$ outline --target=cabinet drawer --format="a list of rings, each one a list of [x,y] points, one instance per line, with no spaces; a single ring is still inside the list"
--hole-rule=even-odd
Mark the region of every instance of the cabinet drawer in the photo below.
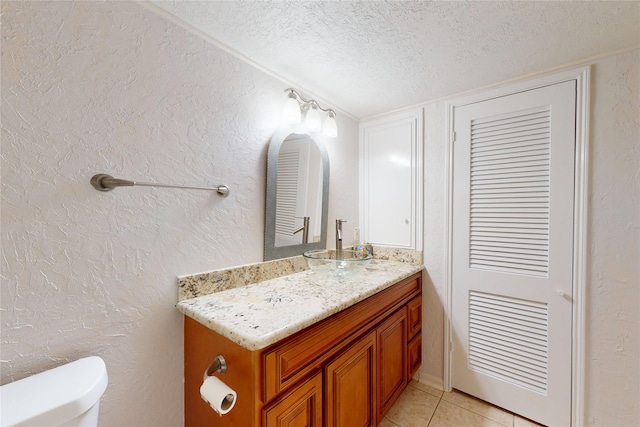
[[[263,358],[265,379],[264,402],[268,401],[302,378],[314,369],[321,367],[322,363],[346,345],[349,336],[387,312],[406,302],[416,293],[421,291],[421,274],[418,273],[362,301],[357,304],[313,325],[278,344],[275,348],[267,349]]]
[[[264,411],[263,425],[266,427],[293,427],[297,426],[322,427],[322,408],[323,404],[322,395],[322,374],[318,373],[309,380],[291,392],[269,408]]]
[[[420,367],[422,363],[422,336],[420,332],[410,341],[407,348],[408,362],[407,366],[408,370],[408,374],[409,380],[415,374]]]
[[[417,332],[421,330],[422,322],[422,295],[416,297],[408,303],[408,336],[410,340]]]

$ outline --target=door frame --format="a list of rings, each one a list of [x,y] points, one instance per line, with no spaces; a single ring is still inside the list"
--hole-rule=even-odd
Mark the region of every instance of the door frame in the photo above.
[[[445,103],[446,113],[446,143],[445,166],[447,203],[445,211],[446,223],[444,240],[445,254],[444,336],[444,374],[443,383],[445,391],[452,391],[452,322],[450,321],[452,313],[452,284],[453,168],[453,114],[455,108],[470,104],[572,80],[576,80],[576,141],[575,154],[574,197],[573,290],[571,378],[572,384],[571,422],[572,426],[584,425],[585,407],[585,391],[586,305],[587,242],[588,208],[589,146],[590,71],[589,65],[556,72],[517,82],[509,82],[472,95],[455,99]]]

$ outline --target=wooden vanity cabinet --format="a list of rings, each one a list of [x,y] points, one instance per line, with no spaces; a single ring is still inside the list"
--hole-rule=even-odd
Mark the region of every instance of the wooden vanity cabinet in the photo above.
[[[250,351],[209,329],[189,317],[185,317],[185,426],[244,427],[256,426],[271,427],[365,427],[377,425],[404,389],[421,362],[420,325],[416,325],[412,309],[421,299],[421,273],[417,273],[358,303],[264,349]],[[226,374],[215,374],[238,393],[236,405],[228,414],[221,417],[200,398],[199,391],[204,371],[217,354],[223,354],[229,367]]]
[[[185,375],[184,392],[185,426],[213,426],[238,427],[259,426],[261,422],[261,416],[262,402],[253,397],[261,395],[262,384],[260,380],[262,376],[260,357],[259,352],[251,351],[235,343],[213,331],[190,317],[184,316],[184,367]],[[200,387],[203,381],[203,374],[218,354],[224,355],[228,368],[225,374],[214,374],[236,391],[238,397],[234,408],[222,418],[200,397]]]

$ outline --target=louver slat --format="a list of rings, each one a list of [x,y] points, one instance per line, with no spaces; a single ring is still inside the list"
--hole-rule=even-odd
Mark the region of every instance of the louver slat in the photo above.
[[[539,371],[539,373],[543,373],[546,368],[546,359],[545,355],[540,354],[529,349],[513,347],[511,341],[508,347],[504,346],[505,342],[503,340],[497,339],[479,334],[479,335],[472,340],[474,347],[486,349],[491,352],[494,352],[512,359],[516,358],[525,362],[526,366],[530,367]]]
[[[543,120],[548,121],[549,113],[549,109],[542,109],[537,112],[530,111],[522,112],[517,112],[507,117],[502,117],[499,119],[492,117],[475,119],[476,129],[482,129],[488,127],[495,127],[497,122],[504,124],[511,124],[523,121]]]
[[[548,310],[546,304],[532,301],[525,301],[509,297],[470,291],[469,306],[469,368],[531,390],[546,395],[548,366]]]
[[[278,161],[276,208],[277,213],[275,223],[275,233],[286,236],[290,236],[294,230],[297,200],[298,179],[299,171],[299,154],[297,151],[281,152]]]
[[[535,154],[529,154],[525,156],[521,153],[515,153],[509,156],[504,155],[499,158],[497,156],[493,156],[485,160],[483,159],[474,159],[472,170],[476,171],[489,170],[495,169],[496,170],[513,168],[521,165],[534,166],[546,166],[549,161],[549,157],[547,153],[537,155]]]
[[[478,324],[475,329],[474,339],[481,339],[488,336],[496,342],[500,343],[499,347],[510,348],[514,351],[521,351],[531,355],[533,357],[540,357],[547,358],[546,346],[535,344],[535,340],[541,338],[535,334],[518,334],[513,330],[497,328],[489,323],[485,325]]]
[[[493,329],[489,330],[478,327],[476,330],[476,339],[480,339],[497,345],[502,347],[506,342],[509,348],[518,348],[518,351],[522,351],[531,357],[537,360],[543,360],[547,357],[543,352],[536,347],[528,346],[516,347],[521,344],[520,336],[513,338],[508,335],[510,334],[496,334]]]
[[[536,111],[516,112],[508,116],[504,116],[499,118],[492,117],[476,119],[474,122],[475,126],[472,130],[472,132],[484,133],[495,132],[500,132],[509,133],[516,127],[530,126],[542,123],[548,123],[550,116],[550,110],[547,108]]]
[[[523,134],[513,134],[495,139],[491,137],[486,136],[482,138],[474,139],[474,143],[476,144],[475,151],[472,156],[475,158],[491,154],[496,151],[502,151],[505,155],[518,152],[529,152],[538,150],[541,142],[548,140],[550,135],[547,133],[538,133],[533,135]]]
[[[511,368],[516,369],[522,373],[528,374],[530,379],[537,380],[538,376],[545,373],[547,363],[534,360],[528,357],[527,353],[520,353],[509,348],[505,349],[496,347],[488,346],[486,341],[481,340],[477,342],[474,340],[473,342],[477,350],[476,355],[492,361],[497,365],[508,363]]]
[[[518,113],[505,117],[474,120],[471,125],[470,237],[469,266],[473,268],[538,276],[548,276],[549,201],[550,149],[549,145],[550,125],[550,112],[547,108]],[[535,251],[530,250],[533,242],[536,246]]]
[[[524,234],[520,235],[512,233],[508,233],[509,237],[505,237],[504,233],[489,231],[477,232],[478,241],[491,241],[499,245],[502,242],[516,244],[535,244],[546,247],[546,239],[543,235],[542,237],[528,234]],[[506,243],[504,247],[507,247]]]

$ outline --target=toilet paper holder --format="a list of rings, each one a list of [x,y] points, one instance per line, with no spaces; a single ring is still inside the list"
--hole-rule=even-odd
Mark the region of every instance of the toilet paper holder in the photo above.
[[[205,371],[203,375],[203,381],[207,379],[207,377],[212,376],[212,374],[216,372],[221,374],[226,373],[227,369],[227,364],[225,358],[221,355],[217,355],[213,361],[208,367]]]

